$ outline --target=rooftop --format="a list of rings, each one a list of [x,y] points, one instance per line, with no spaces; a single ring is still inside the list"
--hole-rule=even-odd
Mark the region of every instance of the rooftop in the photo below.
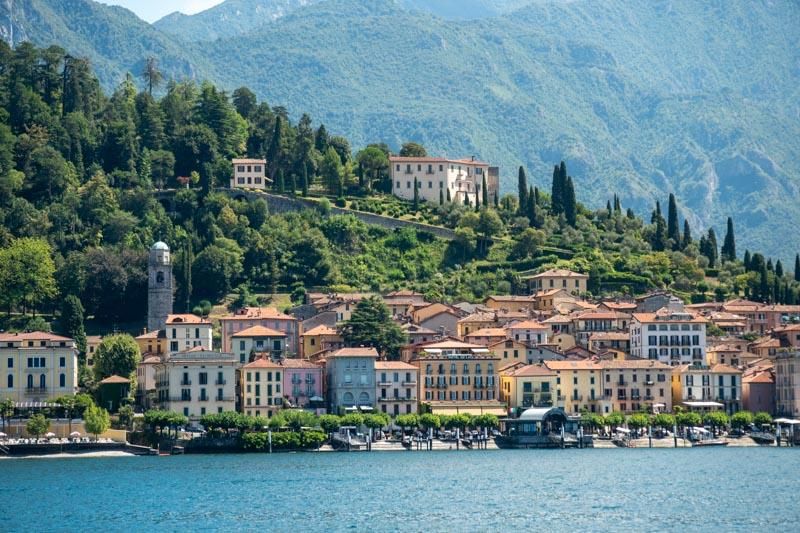
[[[590,360],[578,360],[574,361],[568,360],[564,361],[548,360],[543,363],[548,369],[555,371],[560,371],[564,370],[568,371],[581,370],[600,370],[602,367],[595,362]]]
[[[74,342],[73,339],[57,335],[52,333],[40,331],[33,331],[29,332],[0,333],[0,342],[31,341],[55,341]]]
[[[542,329],[549,330],[549,327],[542,323],[536,320],[527,320],[523,321],[517,322],[511,324],[507,326],[507,329]]]
[[[232,164],[259,164],[266,165],[266,159],[239,158],[232,159]]]
[[[389,157],[390,162],[401,163],[444,163],[469,164],[483,166],[487,166],[490,164],[471,157],[467,158],[454,159],[431,157],[415,157],[393,156]]]
[[[112,375],[104,379],[99,382],[101,384],[129,384],[131,383],[130,379],[125,378],[121,376],[116,375]]]
[[[166,324],[211,324],[209,320],[193,314],[169,314],[166,320]]]
[[[234,312],[232,315],[225,316],[220,318],[221,321],[232,320],[254,319],[255,320],[262,319],[285,320],[297,320],[293,317],[285,314],[272,307],[244,307]]]
[[[232,337],[237,338],[262,337],[286,337],[286,333],[277,330],[259,325],[255,325],[233,334]]]
[[[540,364],[529,364],[531,365],[526,365],[514,370],[506,375],[513,377],[524,377],[547,376],[554,376],[556,372]]]
[[[531,279],[545,278],[556,277],[562,277],[580,279],[587,279],[590,277],[588,275],[571,271],[566,269],[550,269],[540,273],[530,276],[526,276],[526,278]]]
[[[401,361],[376,361],[375,366],[375,370],[412,370],[416,371],[417,367]]]
[[[338,335],[337,330],[326,325],[321,324],[303,333],[302,336],[307,336],[330,335]]]
[[[342,348],[334,352],[328,356],[329,358],[338,357],[368,357],[377,358],[379,354],[375,348],[369,347],[352,347],[350,348]]]

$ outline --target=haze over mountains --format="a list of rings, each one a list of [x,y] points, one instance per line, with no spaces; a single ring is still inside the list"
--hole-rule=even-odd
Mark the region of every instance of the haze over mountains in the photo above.
[[[639,211],[675,192],[682,210],[696,226],[714,225],[721,234],[726,215],[734,216],[741,249],[749,245],[786,258],[800,248],[800,234],[792,230],[800,221],[800,6],[789,0],[722,1],[658,0],[647,2],[605,1],[445,0],[230,0],[196,16],[170,15],[151,26],[126,10],[83,0],[32,0],[0,5],[0,34],[17,42],[28,38],[39,45],[58,43],[74,54],[90,57],[106,88],[115,87],[127,71],[138,73],[145,57],[155,55],[168,76],[207,78],[231,90],[245,84],[273,105],[286,106],[295,116],[305,112],[334,132],[346,135],[355,147],[383,140],[396,149],[404,140],[419,140],[433,153],[457,156],[473,154],[501,165],[504,190],[514,191],[517,165],[523,164],[539,186],[548,187],[553,163],[566,158],[580,199],[597,208],[614,192]]]

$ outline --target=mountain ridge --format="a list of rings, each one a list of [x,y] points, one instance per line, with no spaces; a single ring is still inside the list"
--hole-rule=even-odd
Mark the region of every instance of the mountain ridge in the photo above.
[[[450,155],[474,154],[502,165],[504,190],[513,190],[516,167],[523,163],[538,185],[546,188],[553,162],[568,159],[582,201],[597,204],[617,190],[627,205],[650,210],[655,197],[675,191],[681,208],[697,227],[720,226],[729,213],[741,222],[740,238],[744,244],[767,240],[770,253],[785,243],[774,243],[774,236],[800,219],[798,206],[800,87],[800,62],[792,51],[800,48],[800,13],[792,2],[720,2],[658,1],[642,5],[622,1],[557,3],[547,0],[524,5],[510,13],[488,15],[465,24],[420,11],[430,0],[381,1],[329,0],[300,7],[263,25],[207,43],[175,43],[160,32],[152,38],[176,59],[162,64],[168,74],[179,77],[209,78],[230,90],[245,84],[273,104],[307,112],[357,145],[385,141],[396,149],[405,139],[423,142],[431,152]],[[105,85],[125,71],[121,63],[136,64],[130,52],[101,79]],[[269,3],[275,0],[229,0],[220,6]],[[789,244],[800,249],[800,237],[791,237]],[[117,33],[135,27],[120,23]],[[76,6],[86,0],[68,0]]]

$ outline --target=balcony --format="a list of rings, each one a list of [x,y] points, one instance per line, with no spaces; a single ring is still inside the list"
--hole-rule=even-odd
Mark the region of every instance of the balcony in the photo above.
[[[227,380],[223,379],[219,380],[215,380],[215,385],[225,385],[227,384]]]
[[[308,384],[314,384],[316,383],[316,379],[314,378],[306,378],[305,383]]]
[[[404,172],[404,174],[412,174],[413,172],[411,168],[406,168]]]
[[[206,402],[209,401],[209,397],[207,396],[202,396],[198,398],[198,401],[202,402]]]
[[[378,398],[378,401],[381,402],[391,403],[392,402],[411,402],[416,401],[416,397],[414,396],[412,397],[396,397]]]
[[[574,395],[569,399],[572,401],[581,401],[583,400],[583,396],[581,395]]]
[[[415,380],[413,381],[404,381],[402,382],[402,386],[415,386],[417,385],[417,381]]]
[[[652,395],[649,394],[644,396],[645,401],[654,401],[655,397]]]
[[[190,386],[192,383],[193,382],[189,379],[183,379],[180,381],[180,385],[183,386]]]
[[[616,386],[618,386],[623,387],[628,385],[628,382],[627,382],[623,380],[620,380],[616,382]]]
[[[234,401],[234,397],[230,396],[216,396],[214,401],[221,402],[229,402]]]
[[[36,396],[37,395],[46,395],[47,393],[47,388],[45,387],[26,387],[25,392],[28,395]]]
[[[638,401],[641,400],[641,396],[638,394],[632,394],[630,398],[630,399],[634,401]]]
[[[294,385],[298,385],[302,383],[302,379],[298,377],[293,377],[291,381],[292,384]]]
[[[567,400],[566,396],[560,395],[558,396],[557,397],[557,401],[561,401],[562,402]]]
[[[386,380],[387,381],[382,380],[378,380],[380,381],[377,384],[378,386],[383,387],[388,387],[392,385],[392,384],[390,381]]]

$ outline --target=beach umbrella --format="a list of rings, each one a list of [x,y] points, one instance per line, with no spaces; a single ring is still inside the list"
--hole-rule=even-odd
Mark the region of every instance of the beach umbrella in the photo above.
[[[6,438],[8,435],[6,433],[2,432],[0,432],[0,438]]]
[[[82,435],[77,431],[75,431],[71,433],[70,434],[69,436],[74,438],[79,437]]]
[[[49,432],[44,436],[47,438],[51,438],[56,436],[55,433]]]

